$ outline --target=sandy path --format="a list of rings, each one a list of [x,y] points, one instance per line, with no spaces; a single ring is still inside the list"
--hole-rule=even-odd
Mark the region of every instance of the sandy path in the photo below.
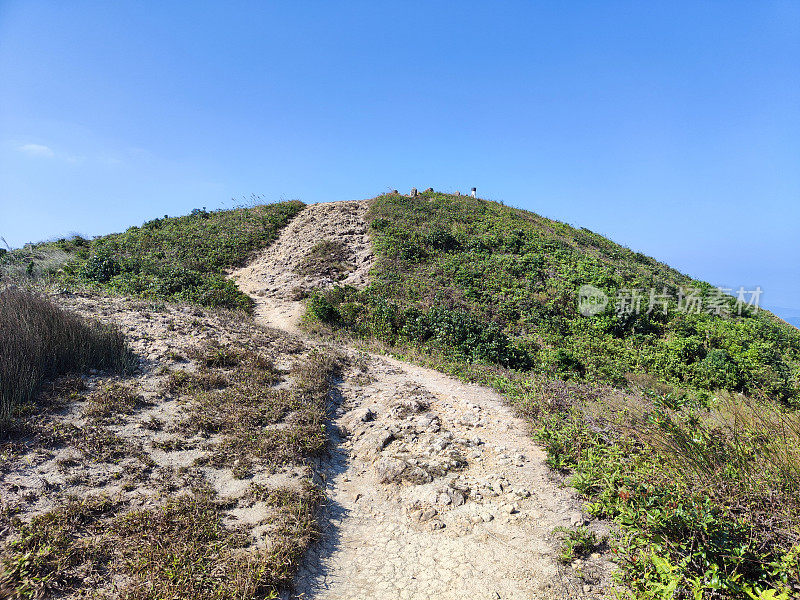
[[[250,264],[232,273],[240,289],[256,300],[256,318],[263,324],[294,333],[299,334],[297,324],[303,312],[303,304],[294,300],[297,291],[323,286],[327,287],[336,284],[360,287],[364,286],[373,261],[364,216],[368,205],[363,201],[345,201],[311,205],[294,218],[281,232],[278,240]],[[347,261],[354,267],[345,280],[335,282],[330,279],[299,276],[292,271],[314,245],[326,239],[344,242],[351,251]]]
[[[296,598],[339,599],[495,598],[510,599],[594,597],[600,594],[608,577],[609,565],[599,554],[566,568],[556,562],[557,546],[552,529],[584,523],[577,497],[549,477],[544,452],[533,443],[524,422],[513,414],[500,395],[489,389],[465,384],[441,373],[382,357],[350,353],[356,358],[338,388],[341,395],[335,420],[335,449],[320,469],[327,482],[328,502],[323,520],[324,537],[304,563],[295,583]],[[341,239],[351,247],[354,270],[345,282],[363,286],[372,261],[364,218],[366,201],[310,205],[283,231],[274,245],[248,266],[233,274],[241,288],[256,299],[258,319],[268,325],[296,333],[302,304],[291,299],[293,287],[333,284],[296,276],[291,269],[320,239]]]

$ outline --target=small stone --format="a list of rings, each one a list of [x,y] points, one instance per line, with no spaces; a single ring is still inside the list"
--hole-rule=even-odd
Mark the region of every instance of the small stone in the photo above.
[[[386,448],[395,438],[394,434],[390,432],[382,434],[379,434],[376,444],[377,451],[380,451]]]
[[[582,587],[584,593],[587,593],[592,591],[593,590],[593,586],[589,584],[584,584]]]
[[[430,523],[430,526],[431,530],[439,530],[445,528],[445,523],[444,523],[440,520],[435,520]]]
[[[418,194],[418,192],[416,188],[412,188],[410,194],[411,197],[413,198],[417,196]]]
[[[386,458],[380,460],[376,466],[378,476],[380,483],[388,483],[398,480],[406,468],[406,464],[400,460],[392,458]]]
[[[451,490],[450,495],[452,502],[453,506],[461,506],[465,503],[465,499],[464,495],[461,491],[455,490]]]
[[[437,509],[431,507],[420,511],[419,517],[419,521],[422,522],[428,521],[436,516],[438,513]]]
[[[515,514],[519,512],[518,508],[515,505],[511,504],[507,504],[502,507],[503,512],[507,513],[508,514]]]
[[[367,408],[361,415],[359,419],[362,422],[370,422],[374,420],[376,415],[375,414],[371,409]]]
[[[485,522],[490,522],[494,519],[494,515],[488,512],[481,515],[481,519]]]
[[[442,452],[450,443],[448,440],[443,438],[444,437],[439,437],[433,441],[430,447],[435,452]]]
[[[570,517],[571,526],[576,527],[580,526],[585,524],[585,522],[582,515],[578,513],[573,513]]]

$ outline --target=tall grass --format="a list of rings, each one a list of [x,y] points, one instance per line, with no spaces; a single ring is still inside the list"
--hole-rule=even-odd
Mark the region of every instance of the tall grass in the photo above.
[[[44,380],[67,373],[91,368],[124,370],[133,366],[133,357],[126,345],[122,334],[114,328],[96,321],[92,322],[59,308],[43,295],[10,286],[0,289],[0,423],[5,423],[12,416],[14,408],[30,401]]]

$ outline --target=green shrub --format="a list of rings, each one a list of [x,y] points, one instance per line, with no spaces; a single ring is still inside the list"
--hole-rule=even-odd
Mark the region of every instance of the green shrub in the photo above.
[[[323,293],[318,292],[314,292],[308,299],[307,309],[312,316],[322,322],[328,324],[336,323],[339,319],[339,314],[332,304]]]
[[[244,264],[255,252],[269,245],[277,236],[278,230],[303,208],[303,204],[296,201],[268,205],[219,211],[193,210],[189,215],[173,218],[167,217],[151,220],[138,227],[132,227],[123,233],[100,237],[88,242],[80,237],[60,244],[61,249],[72,252],[74,258],[64,269],[67,280],[92,285],[97,285],[126,294],[156,299],[187,302],[210,306],[252,309],[252,300],[241,292],[225,275],[225,270]]]
[[[84,264],[81,270],[81,274],[85,279],[102,283],[109,281],[114,276],[120,273],[121,269],[119,262],[113,257],[105,253],[99,253],[91,256]]]

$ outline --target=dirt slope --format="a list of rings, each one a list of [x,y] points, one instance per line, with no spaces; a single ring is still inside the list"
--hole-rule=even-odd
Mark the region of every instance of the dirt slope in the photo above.
[[[301,291],[316,287],[327,287],[335,283],[351,285],[358,287],[365,285],[373,260],[364,215],[368,207],[366,201],[346,201],[312,205],[306,208],[283,229],[278,240],[250,264],[232,273],[241,290],[257,299],[256,316],[261,323],[298,334],[296,325],[302,313],[302,304],[294,300]],[[336,282],[328,277],[300,276],[293,270],[316,244],[324,240],[335,240],[343,243],[349,251],[346,261],[352,269],[345,279]]]
[[[226,528],[238,537],[233,551],[223,544],[210,557],[202,558],[205,550],[193,540],[197,570],[212,562],[220,574],[245,551],[251,556],[263,551],[267,555],[282,539],[304,544],[292,507],[268,501],[267,492],[284,493],[300,499],[313,484],[313,471],[301,457],[294,461],[263,461],[230,444],[238,439],[205,424],[236,422],[242,402],[216,404],[212,409],[199,403],[204,394],[217,401],[233,389],[238,361],[249,350],[258,351],[262,363],[274,366],[274,385],[267,388],[279,401],[296,383],[295,365],[301,366],[309,350],[295,337],[239,318],[237,314],[176,305],[157,305],[139,300],[76,293],[58,298],[59,304],[79,314],[117,324],[140,360],[140,369],[126,376],[92,371],[84,377],[65,377],[46,386],[36,403],[36,419],[21,422],[17,433],[0,445],[0,598],[18,588],[35,598],[144,597],[135,591],[165,585],[163,578],[153,582],[144,560],[132,577],[124,561],[102,544],[105,536],[113,536],[120,520],[133,512],[150,511],[153,523],[181,498],[208,498]],[[19,541],[22,525],[60,510],[78,500],[104,507],[92,510],[91,526],[104,535],[95,534],[76,517],[57,520],[69,533],[58,537],[60,546],[53,551],[48,545],[19,572],[2,561],[16,551],[10,542]],[[291,419],[278,419],[247,431],[248,440],[277,427],[291,427]],[[191,585],[181,578],[181,565],[169,564],[176,574],[173,587],[190,596]],[[130,541],[130,552],[148,545],[134,534]],[[207,359],[227,356],[225,365],[209,368]],[[177,538],[160,537],[160,548],[170,548]],[[48,556],[60,561],[54,572],[48,572]],[[252,374],[257,369],[249,364],[240,368]],[[252,461],[246,472],[241,461]],[[258,399],[265,403],[266,391]]]
[[[335,422],[339,444],[321,470],[327,477],[328,498],[323,539],[305,563],[295,583],[296,598],[558,598],[599,596],[607,582],[610,565],[600,554],[565,568],[557,562],[557,542],[552,535],[555,527],[583,524],[579,499],[550,478],[543,452],[534,445],[524,423],[512,413],[500,395],[488,389],[467,385],[434,371],[380,357],[350,352],[357,366],[344,374]],[[342,241],[348,246],[352,270],[345,283],[364,285],[372,261],[364,216],[368,204],[363,201],[309,205],[282,233],[274,245],[251,264],[233,274],[241,288],[257,301],[257,317],[264,323],[296,334],[303,303],[292,299],[295,288],[334,284],[329,279],[298,276],[293,269],[316,243],[324,238]]]

